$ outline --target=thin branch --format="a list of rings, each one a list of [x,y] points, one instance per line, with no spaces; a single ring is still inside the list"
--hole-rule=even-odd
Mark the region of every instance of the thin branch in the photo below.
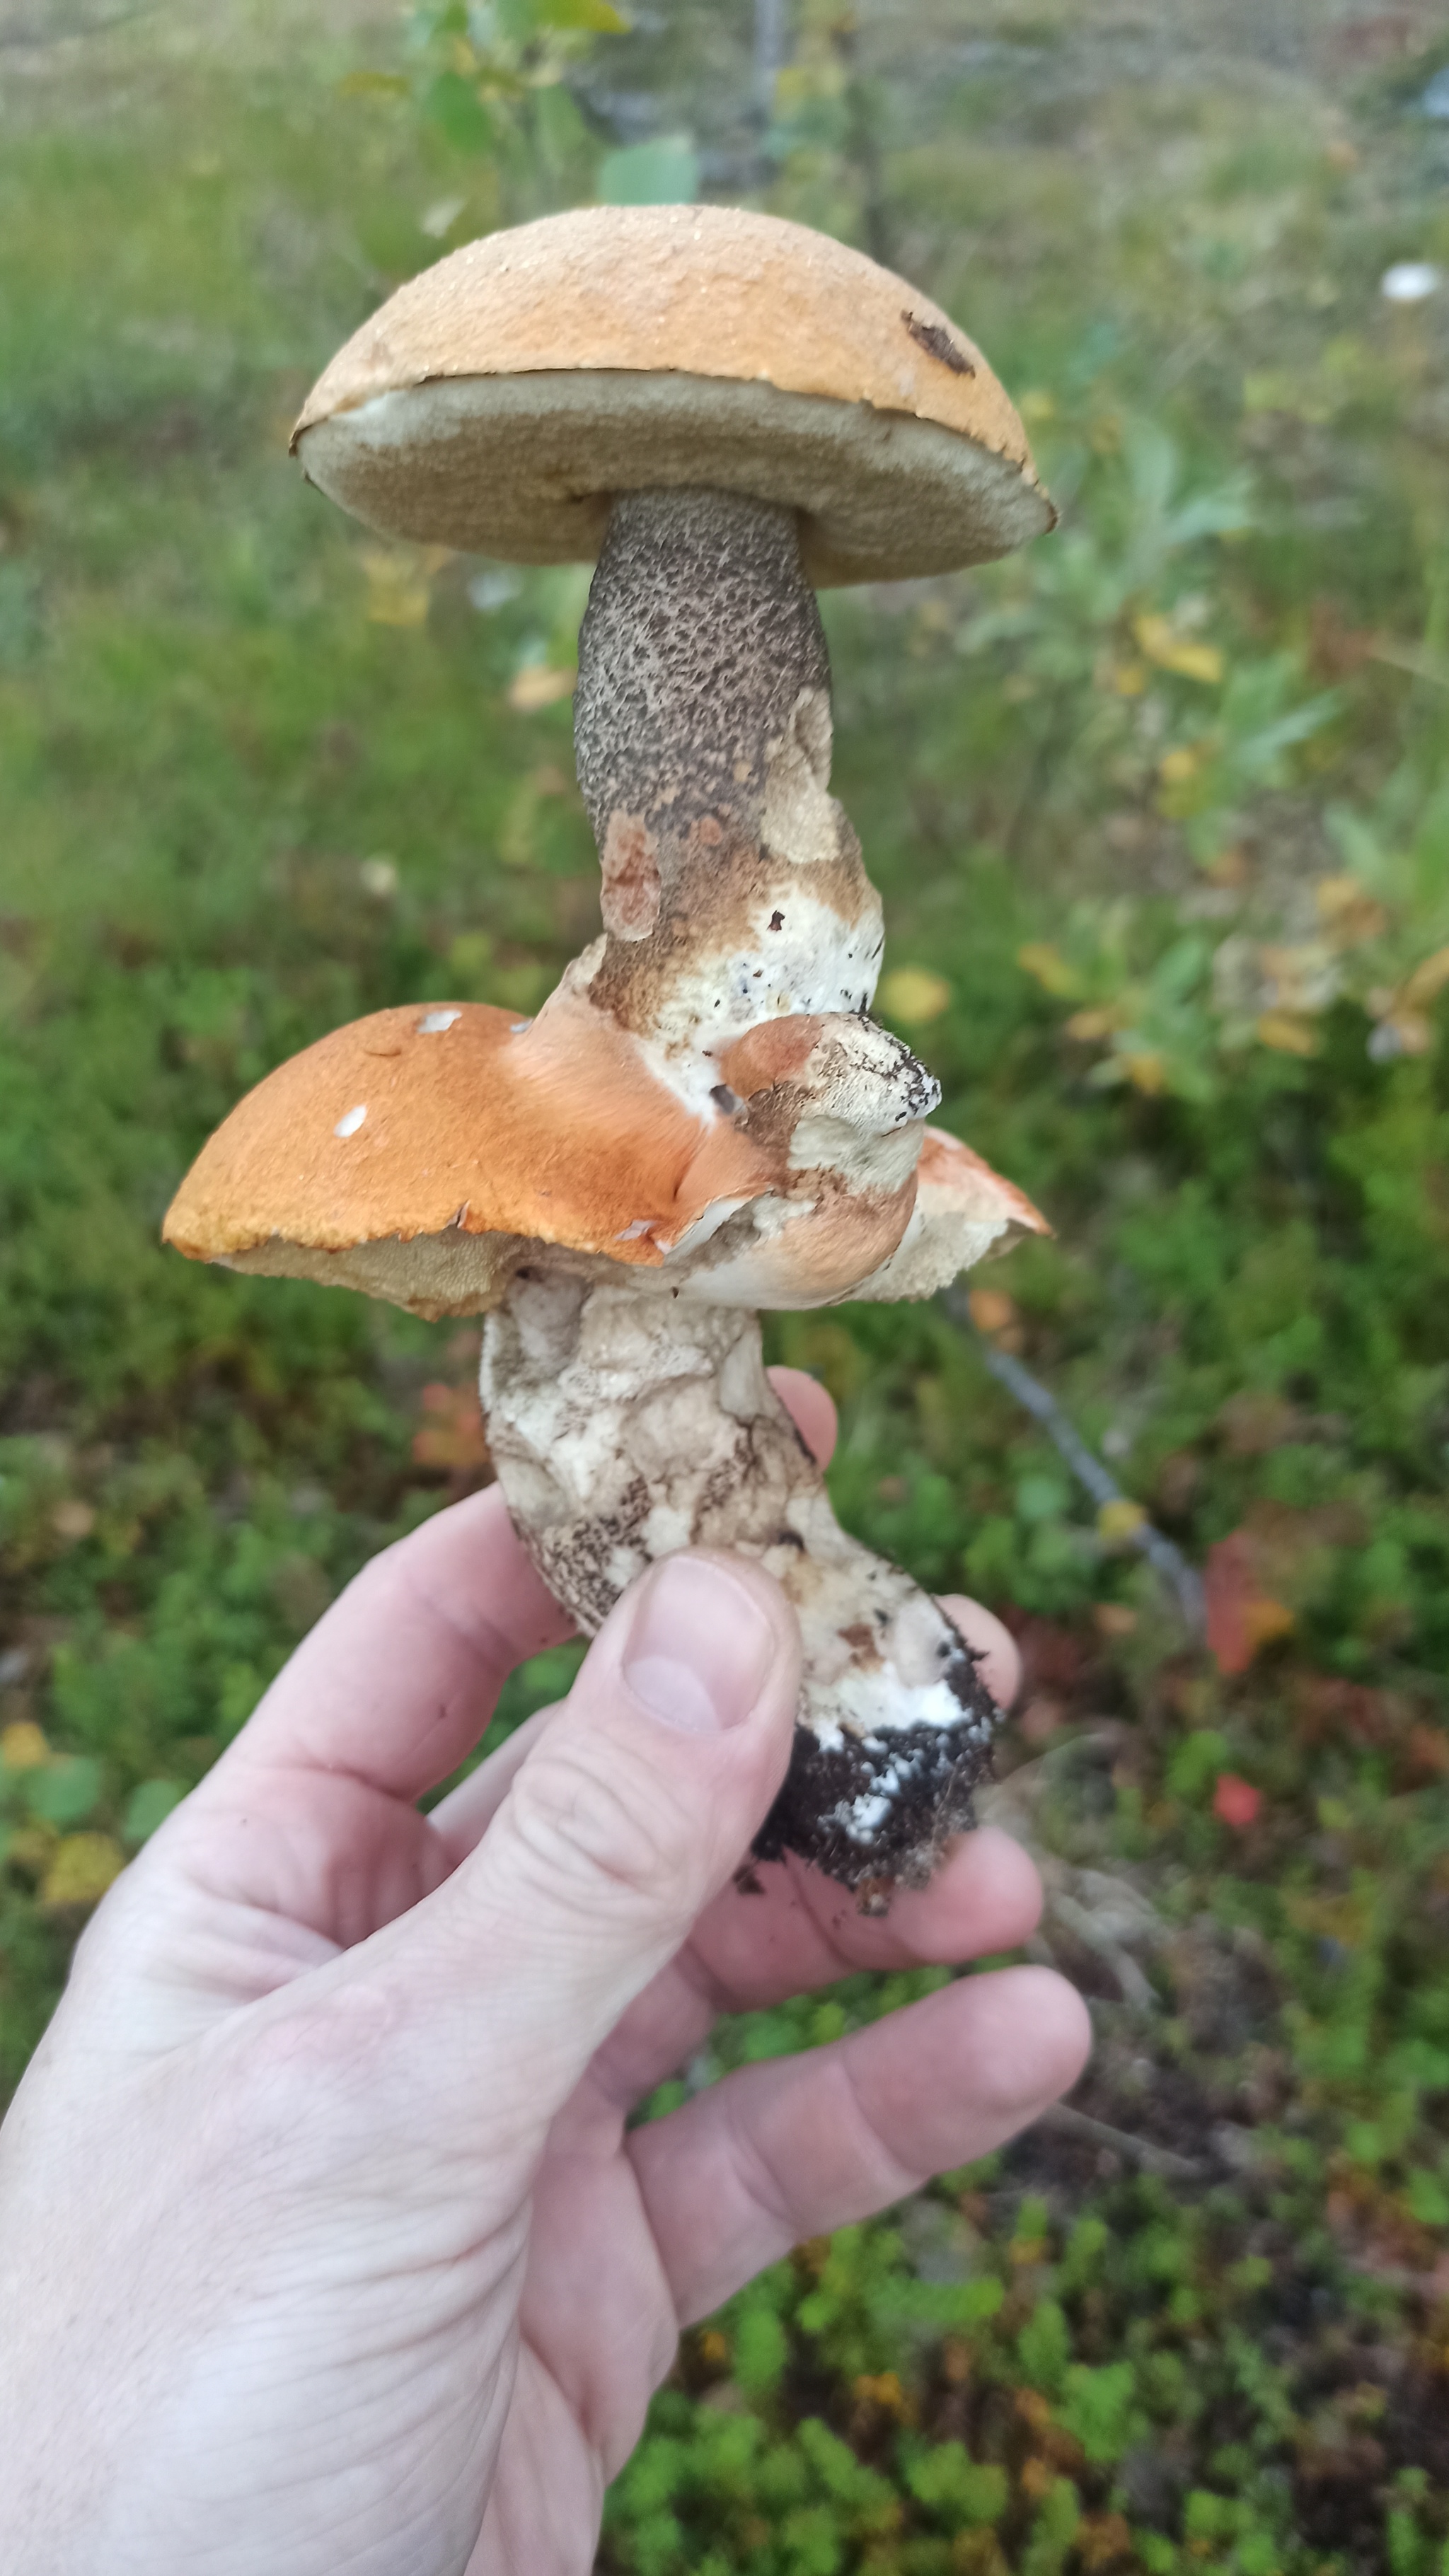
[[[1413,644],[1382,638],[1369,645],[1367,658],[1442,688],[1449,689],[1449,660]]]
[[[135,5],[124,6],[94,19],[74,19],[68,24],[52,24],[43,28],[33,24],[0,29],[0,50],[41,50],[64,43],[70,43],[107,33],[138,18],[154,14],[156,0],[135,0]]]
[[[1040,2124],[1087,2143],[1113,2151],[1137,2163],[1144,2170],[1169,2180],[1194,2181],[1205,2179],[1208,2169],[1203,2164],[1083,2113],[1065,2102],[1052,2105],[1041,2117]]]
[[[972,1338],[990,1374],[1040,1423],[1064,1460],[1098,1507],[1132,1502],[1104,1464],[1088,1446],[1049,1391],[1014,1357],[996,1348],[974,1325],[965,1293],[958,1286],[942,1292],[941,1302],[954,1323]],[[1179,1549],[1151,1523],[1143,1519],[1127,1536],[1127,1542],[1147,1559],[1174,1597],[1186,1627],[1195,1638],[1205,1634],[1206,1612],[1201,1578]]]
[[[762,120],[767,126],[773,115],[777,80],[787,58],[788,41],[786,0],[755,0],[753,48],[753,83],[756,106]]]

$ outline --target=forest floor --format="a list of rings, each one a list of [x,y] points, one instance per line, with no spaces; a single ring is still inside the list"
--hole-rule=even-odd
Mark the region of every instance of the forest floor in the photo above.
[[[762,137],[745,8],[684,9],[596,47],[573,81],[596,143],[692,137],[707,193],[750,196],[872,247],[960,315],[1020,402],[1063,524],[1021,559],[968,576],[830,598],[838,786],[887,903],[883,1010],[944,1079],[944,1120],[1030,1191],[1057,1231],[973,1282],[972,1314],[866,1307],[775,1322],[772,1352],[822,1376],[844,1415],[832,1487],[843,1519],[934,1586],[969,1588],[1013,1621],[1029,1680],[1000,1750],[999,1812],[1034,1843],[1049,1889],[1039,1943],[1091,1996],[1098,2047],[1074,2101],[1003,2154],[780,2266],[688,2342],[609,2512],[604,2564],[620,2576],[1439,2575],[1449,2562],[1449,293],[1449,49],[1428,10],[1010,8],[915,0],[845,20],[802,6]],[[499,171],[422,113],[391,10],[339,5],[119,12],[0,1],[0,2086],[19,2077],[89,1904],[240,1725],[276,1667],[363,1558],[489,1472],[472,1390],[478,1337],[308,1287],[201,1272],[157,1248],[158,1221],[188,1159],[247,1084],[318,1033],[385,1003],[477,997],[531,1009],[597,924],[597,866],[572,779],[566,681],[587,575],[522,576],[377,544],[299,484],[285,432],[320,363],[395,281],[568,173]],[[931,1982],[897,1977],[731,2025],[679,2083],[832,2035]],[[1125,1500],[1100,1511],[990,1362],[1025,1365],[1112,1469]],[[1202,1634],[1140,1550],[1150,1525],[1206,1578]],[[511,1684],[502,1727],[567,1681],[565,1652]]]

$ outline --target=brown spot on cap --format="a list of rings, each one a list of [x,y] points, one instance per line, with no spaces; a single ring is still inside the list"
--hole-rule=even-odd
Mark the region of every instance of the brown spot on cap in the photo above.
[[[907,309],[900,316],[911,338],[930,355],[944,364],[954,373],[967,376],[975,376],[975,362],[962,350],[942,323],[924,318]]]
[[[310,478],[375,529],[528,562],[575,560],[597,554],[614,494],[671,487],[729,489],[800,511],[806,570],[815,585],[933,573],[1001,554],[1053,524],[1019,418],[988,363],[951,319],[907,282],[841,242],[754,210],[694,205],[584,208],[485,236],[406,283],[334,358],[308,399],[294,436]]]

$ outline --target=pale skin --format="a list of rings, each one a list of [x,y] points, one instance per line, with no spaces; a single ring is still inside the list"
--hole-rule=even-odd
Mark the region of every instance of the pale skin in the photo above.
[[[307,1639],[234,1745],[123,1876],[82,1938],[70,1986],[0,2135],[0,2565],[50,2576],[587,2576],[605,2485],[631,2451],[682,2330],[796,2242],[863,2216],[1007,2139],[1076,2079],[1089,2043],[1081,2000],[1049,1971],[1014,1967],[963,1980],[827,2049],[738,2071],[665,2119],[629,2132],[629,2110],[700,2048],[717,2013],[764,2005],[860,1969],[962,1961],[1016,1945],[1034,1925],[1041,1892],[1026,1854],[990,1829],[962,1839],[927,1889],[899,1895],[885,1921],[863,1920],[840,1889],[795,1864],[761,1871],[762,1895],[738,1893],[731,1877],[785,1769],[799,1668],[792,1614],[766,1575],[737,1559],[673,1558],[618,1604],[566,1703],[538,1715],[426,1818],[414,1803],[475,1745],[508,1669],[566,1632],[490,1489],[438,1517],[371,1564]],[[988,1612],[948,1602],[1002,1701],[1016,1689],[1014,1648]],[[834,1437],[828,1398],[785,1371],[779,1389],[822,1456]]]

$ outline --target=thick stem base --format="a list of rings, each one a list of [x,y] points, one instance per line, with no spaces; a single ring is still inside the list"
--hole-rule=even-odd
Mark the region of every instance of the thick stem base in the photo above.
[[[681,1298],[656,1281],[601,1279],[583,1265],[521,1271],[485,1328],[482,1391],[492,1451],[514,1523],[547,1585],[592,1635],[628,1584],[654,1560],[691,1545],[756,1557],[780,1583],[800,1617],[805,1668],[790,1776],[755,1846],[761,1859],[793,1850],[869,1898],[928,1879],[946,1837],[971,1823],[971,1791],[987,1769],[996,1709],[956,1628],[912,1580],[838,1528],[818,1469],[767,1381],[754,1313]]]

